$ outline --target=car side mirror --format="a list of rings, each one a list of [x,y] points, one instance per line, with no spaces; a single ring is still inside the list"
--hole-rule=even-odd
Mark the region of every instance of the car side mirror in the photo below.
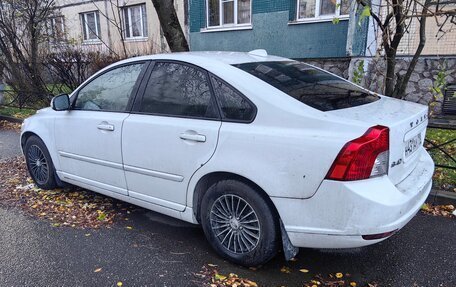
[[[57,96],[56,96],[52,99],[51,104],[52,109],[56,111],[60,111],[69,110],[70,108],[70,100],[68,94],[61,94]]]

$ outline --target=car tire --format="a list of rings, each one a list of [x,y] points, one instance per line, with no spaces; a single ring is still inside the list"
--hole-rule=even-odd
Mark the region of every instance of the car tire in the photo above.
[[[245,183],[235,180],[223,180],[212,185],[203,196],[201,207],[201,223],[205,234],[209,242],[218,254],[224,258],[234,263],[249,267],[258,266],[266,263],[276,255],[280,246],[278,217],[275,211],[261,195],[256,189]]]
[[[57,186],[55,169],[50,155],[43,141],[39,137],[35,136],[30,136],[27,140],[24,149],[24,153],[28,170],[30,175],[38,187],[42,189],[55,189]]]

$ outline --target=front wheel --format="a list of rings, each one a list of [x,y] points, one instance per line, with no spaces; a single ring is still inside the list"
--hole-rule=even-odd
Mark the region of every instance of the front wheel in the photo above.
[[[257,266],[265,263],[275,256],[278,250],[279,244],[278,232],[279,228],[277,216],[268,203],[257,191],[245,183],[234,180],[224,180],[211,186],[205,194],[202,201],[201,208],[201,221],[204,232],[209,242],[219,255],[235,263],[246,266]]]
[[[57,187],[55,171],[53,163],[49,153],[44,143],[41,139],[36,136],[30,136],[27,140],[25,145],[24,152],[25,157],[27,166],[29,173],[36,184],[39,188],[46,189],[53,189]]]

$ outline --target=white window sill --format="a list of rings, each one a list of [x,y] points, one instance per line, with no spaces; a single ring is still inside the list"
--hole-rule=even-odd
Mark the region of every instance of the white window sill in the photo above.
[[[336,17],[337,16],[324,17],[312,18],[300,19],[293,21],[288,22],[288,25],[296,25],[310,23],[329,22],[331,22],[336,18],[340,20],[341,21],[349,20],[349,16],[347,15],[342,16]]]
[[[215,27],[205,28],[200,30],[201,33],[220,32],[227,31],[246,30],[252,30],[253,28],[251,24],[247,24],[249,25],[245,25],[227,26]]]
[[[148,41],[148,37],[131,37],[129,38],[125,38],[124,41],[127,42],[144,42]]]
[[[99,40],[83,40],[82,44],[85,45],[99,45],[103,43]]]

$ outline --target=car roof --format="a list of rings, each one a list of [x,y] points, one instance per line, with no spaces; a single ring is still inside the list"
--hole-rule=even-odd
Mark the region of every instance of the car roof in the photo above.
[[[115,64],[119,64],[143,60],[171,60],[182,61],[205,67],[204,66],[210,62],[213,64],[226,64],[231,65],[236,64],[256,62],[273,61],[290,61],[290,59],[266,54],[265,50],[256,50],[251,52],[238,52],[216,51],[187,52],[170,53],[150,55],[131,58],[121,61]]]

